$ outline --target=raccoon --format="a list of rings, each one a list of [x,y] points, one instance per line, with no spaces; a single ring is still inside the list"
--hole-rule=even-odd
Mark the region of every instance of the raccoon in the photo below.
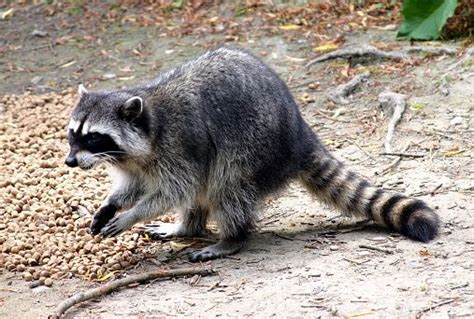
[[[419,242],[427,242],[438,234],[439,222],[438,215],[422,201],[378,188],[351,170],[329,153],[303,118],[287,86],[272,69],[251,53],[239,48],[221,47],[210,51],[143,84],[129,88],[107,91],[88,92],[83,86],[79,87],[79,100],[72,112],[68,130],[70,150],[65,162],[69,166],[90,169],[102,162],[108,164],[113,180],[111,191],[92,220],[91,232],[105,237],[117,235],[131,228],[134,224],[152,219],[168,211],[178,208],[182,210],[182,223],[152,225],[146,229],[153,236],[163,238],[175,236],[192,237],[205,235],[207,218],[214,217],[220,229],[220,242],[189,254],[190,261],[204,261],[236,253],[242,248],[250,231],[255,225],[257,205],[266,197],[281,189],[291,181],[297,180],[323,202],[349,215],[363,216]]]

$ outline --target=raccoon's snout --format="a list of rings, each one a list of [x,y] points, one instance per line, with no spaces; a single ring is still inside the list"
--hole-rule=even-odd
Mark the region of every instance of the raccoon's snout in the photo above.
[[[76,167],[78,166],[78,162],[76,157],[74,156],[69,155],[66,159],[65,162],[66,165],[70,167]]]

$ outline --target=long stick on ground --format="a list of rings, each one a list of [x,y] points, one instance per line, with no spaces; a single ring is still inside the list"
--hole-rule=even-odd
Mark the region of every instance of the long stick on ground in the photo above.
[[[99,287],[91,289],[87,291],[78,293],[60,303],[56,308],[53,314],[48,317],[50,319],[58,319],[71,307],[79,303],[105,295],[121,287],[127,286],[133,283],[139,283],[162,278],[171,278],[197,275],[204,276],[216,274],[215,270],[209,267],[205,268],[186,268],[167,270],[158,270],[130,276],[125,278],[109,282]]]

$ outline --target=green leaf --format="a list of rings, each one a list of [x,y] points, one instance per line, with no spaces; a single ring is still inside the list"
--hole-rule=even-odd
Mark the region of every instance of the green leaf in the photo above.
[[[453,15],[457,5],[457,0],[404,0],[403,5],[402,13],[404,17],[404,21],[398,31],[397,38],[424,40],[438,39],[440,37],[440,33],[448,18],[449,18]]]
[[[184,4],[183,2],[185,1],[181,0],[173,0],[172,2],[172,6],[177,9],[182,9],[182,8]]]

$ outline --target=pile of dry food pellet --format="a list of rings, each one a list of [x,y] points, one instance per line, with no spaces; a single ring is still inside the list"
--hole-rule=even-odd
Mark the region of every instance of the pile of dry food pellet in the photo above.
[[[26,280],[39,280],[48,285],[52,284],[53,280],[69,276],[76,276],[91,280],[103,278],[108,273],[126,268],[149,256],[152,247],[156,250],[162,244],[149,242],[136,231],[128,231],[116,238],[104,239],[98,236],[93,237],[88,231],[91,217],[107,194],[110,182],[103,166],[89,171],[68,168],[63,161],[68,150],[66,128],[70,111],[75,103],[76,95],[70,91],[61,94],[51,94],[39,96],[20,95],[3,96],[0,101],[0,268],[19,273]]]

